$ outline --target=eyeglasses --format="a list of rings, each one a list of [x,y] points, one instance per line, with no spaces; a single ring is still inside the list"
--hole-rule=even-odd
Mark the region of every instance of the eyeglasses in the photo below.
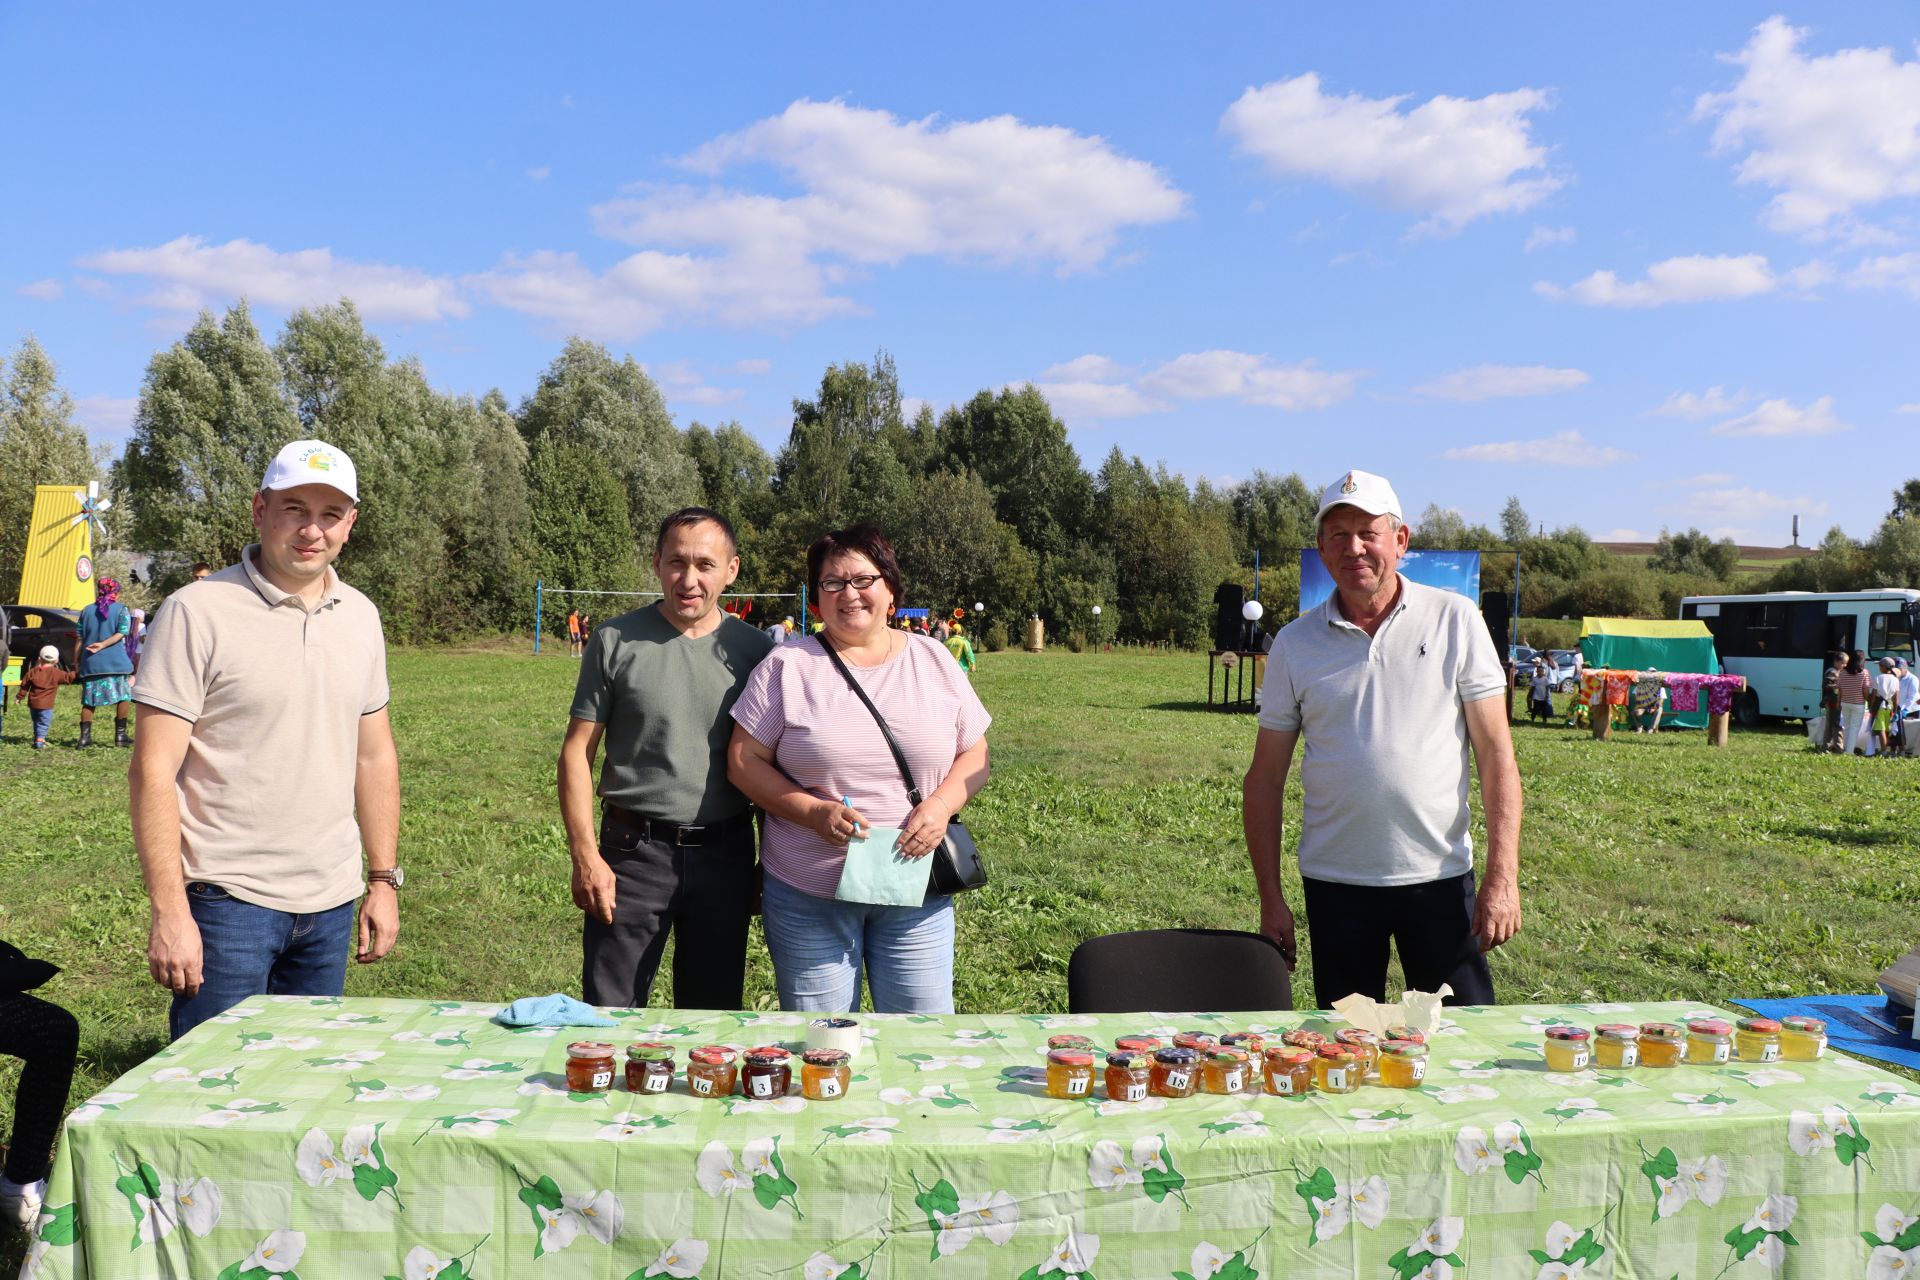
[[[821,580],[819,585],[822,594],[837,594],[850,587],[856,590],[865,591],[881,580],[881,575],[873,574],[865,574],[846,578],[826,578]]]

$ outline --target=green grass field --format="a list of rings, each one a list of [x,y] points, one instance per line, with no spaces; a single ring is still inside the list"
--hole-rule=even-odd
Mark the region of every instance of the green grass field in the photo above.
[[[1522,860],[1524,931],[1493,963],[1505,1002],[1617,999],[1728,999],[1807,991],[1870,991],[1876,973],[1914,943],[1920,886],[1911,807],[1920,763],[1815,756],[1797,731],[1737,732],[1728,750],[1710,750],[1699,732],[1595,742],[1584,731],[1515,726],[1526,797]],[[997,720],[991,733],[995,778],[966,814],[990,860],[995,883],[961,903],[957,1002],[965,1011],[1063,1010],[1067,959],[1076,943],[1094,934],[1165,925],[1253,928],[1257,913],[1239,833],[1240,781],[1255,735],[1253,717],[1204,709],[1204,656],[1078,655],[990,654],[976,678]],[[398,949],[387,962],[349,971],[348,994],[493,1000],[578,988],[578,926],[551,780],[575,667],[569,659],[480,650],[399,652],[392,655],[393,705],[406,796],[401,857],[409,872]],[[8,709],[0,752],[0,936],[65,969],[42,993],[74,1010],[84,1026],[77,1102],[162,1046],[166,997],[146,975],[147,908],[127,827],[124,751],[74,749],[78,698],[64,690],[50,752],[31,752],[24,709]],[[772,1007],[771,969],[756,938],[750,972],[750,1003]],[[0,1058],[0,1133],[10,1126],[13,1060]],[[1311,992],[1304,947],[1300,989]]]

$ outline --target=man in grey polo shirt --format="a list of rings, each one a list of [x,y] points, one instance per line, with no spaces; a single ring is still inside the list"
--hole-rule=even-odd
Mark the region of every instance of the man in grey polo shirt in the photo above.
[[[749,802],[728,779],[725,754],[733,726],[728,713],[752,670],[774,647],[767,633],[720,610],[720,596],[740,570],[733,531],[722,516],[706,508],[687,508],[669,515],[659,529],[652,563],[664,598],[605,623],[588,640],[558,766],[559,801],[572,857],[573,900],[583,911],[583,993],[592,1005],[645,1006],[668,939],[674,937],[673,1003],[680,1008],[737,1009],[742,1005],[748,928],[756,905],[754,828]],[[592,761],[604,738],[607,751],[598,789],[603,817],[597,839],[594,831]]]
[[[141,719],[130,770],[132,828],[151,905],[149,964],[154,980],[174,993],[169,1022],[174,1038],[254,994],[341,995],[365,853],[368,882],[357,929],[357,958],[365,964],[386,956],[397,934],[399,779],[389,717],[384,643],[377,608],[331,570],[357,519],[357,476],[348,455],[319,440],[302,440],[279,451],[251,504],[259,542],[246,548],[239,563],[182,587],[162,604],[147,635],[135,698]]]
[[[1429,992],[1448,982],[1457,1003],[1488,1004],[1495,1000],[1485,953],[1509,940],[1521,927],[1517,875],[1522,793],[1507,725],[1504,674],[1479,610],[1465,597],[1410,582],[1396,570],[1410,543],[1398,498],[1385,478],[1354,470],[1324,490],[1319,508],[1317,548],[1337,587],[1332,596],[1279,631],[1269,654],[1255,754],[1244,782],[1244,829],[1260,901],[1260,929],[1295,962],[1295,925],[1280,873],[1284,787],[1297,745],[1304,743],[1303,805],[1298,846],[1318,1008],[1355,992],[1383,1000],[1390,945],[1397,950],[1408,987]],[[1479,771],[1489,844],[1485,879],[1476,892],[1470,832],[1469,746]]]

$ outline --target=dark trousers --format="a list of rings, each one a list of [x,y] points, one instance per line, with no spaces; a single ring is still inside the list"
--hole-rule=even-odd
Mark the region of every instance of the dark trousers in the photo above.
[[[1824,719],[1822,750],[1833,753],[1839,753],[1842,749],[1842,712],[1839,700],[1835,698],[1831,700],[1823,700],[1823,709]]]
[[[685,1009],[740,1009],[743,999],[748,931],[756,900],[754,829],[751,821],[742,821],[716,843],[686,846],[644,836],[641,828],[621,811],[607,808],[603,815],[600,850],[616,878],[615,918],[611,926],[586,916],[584,928],[583,993],[587,1003],[612,1007],[645,1007],[670,933],[674,940],[673,1005]]]
[[[1448,1004],[1493,1004],[1495,1000],[1489,967],[1472,930],[1475,901],[1475,878],[1469,873],[1436,881],[1402,886],[1365,886],[1302,878],[1317,1007],[1331,1009],[1333,1002],[1355,992],[1383,1001],[1390,947],[1397,950],[1408,989],[1431,992],[1444,982],[1453,988]]]
[[[0,1053],[24,1059],[16,1096],[14,1127],[4,1169],[6,1177],[24,1185],[46,1177],[50,1169],[55,1139],[64,1112],[75,1067],[78,1044],[78,1023],[66,1009],[24,993],[0,995]]]

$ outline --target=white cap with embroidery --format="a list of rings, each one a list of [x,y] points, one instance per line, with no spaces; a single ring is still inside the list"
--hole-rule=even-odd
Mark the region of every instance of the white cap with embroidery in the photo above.
[[[1352,506],[1372,516],[1390,515],[1404,523],[1404,517],[1399,500],[1390,483],[1383,477],[1364,471],[1352,470],[1323,491],[1316,517],[1316,526],[1333,507],[1343,505]]]
[[[335,488],[357,504],[357,470],[345,452],[320,440],[296,440],[283,447],[270,464],[261,485],[263,492],[317,483]]]

